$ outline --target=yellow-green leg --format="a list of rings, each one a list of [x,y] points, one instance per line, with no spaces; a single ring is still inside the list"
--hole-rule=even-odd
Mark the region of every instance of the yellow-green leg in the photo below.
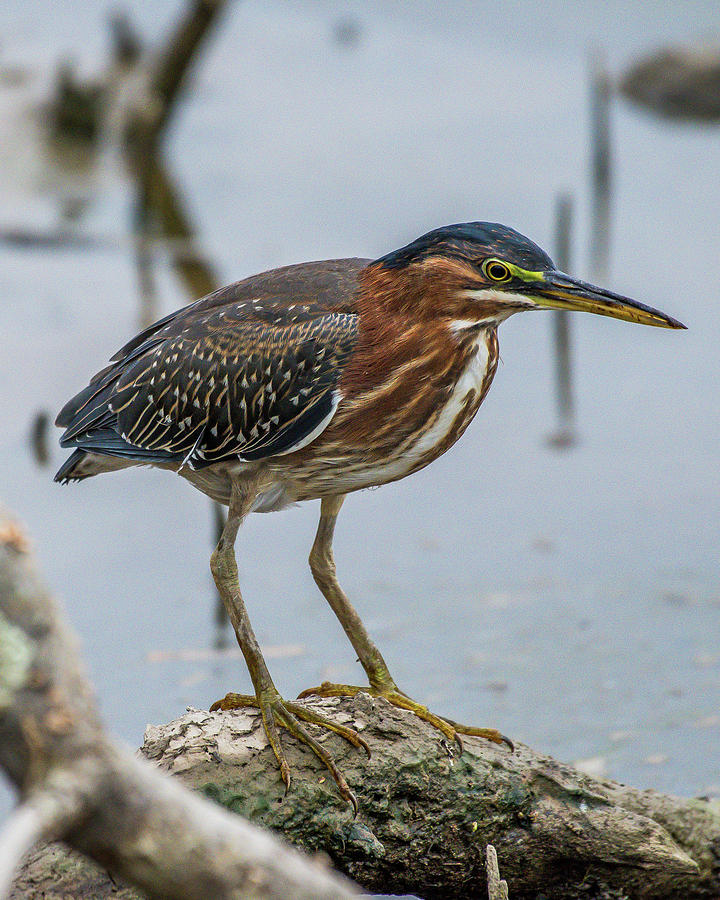
[[[324,498],[321,502],[321,515],[314,543],[309,558],[310,565],[315,581],[336,615],[354,649],[368,677],[370,687],[362,687],[325,682],[317,687],[307,689],[300,694],[300,698],[314,695],[326,697],[333,696],[353,696],[362,691],[384,698],[393,705],[410,711],[439,730],[449,741],[455,741],[462,747],[461,734],[478,736],[499,744],[505,743],[513,750],[512,742],[495,729],[469,727],[435,715],[424,706],[411,699],[398,688],[381,653],[369,636],[360,618],[340,586],[336,574],[332,543],[337,516],[344,500],[344,495]]]
[[[301,720],[333,731],[370,754],[367,744],[354,730],[335,723],[299,704],[283,700],[273,682],[254,633],[240,591],[234,545],[240,525],[250,509],[255,495],[254,486],[233,486],[227,521],[217,546],[211,557],[211,568],[218,591],[223,600],[247,665],[255,691],[255,696],[230,693],[211,706],[211,711],[232,709],[252,706],[259,708],[268,739],[280,766],[281,777],[288,789],[290,784],[290,770],[278,732],[279,724],[312,749],[332,774],[344,799],[352,804],[357,813],[357,801],[328,751],[312,737],[302,724]]]

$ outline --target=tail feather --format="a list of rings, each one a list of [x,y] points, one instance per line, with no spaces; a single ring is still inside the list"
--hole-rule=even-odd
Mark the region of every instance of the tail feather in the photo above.
[[[92,476],[125,468],[139,464],[134,460],[122,459],[108,455],[89,452],[82,449],[76,449],[68,458],[55,475],[54,481],[63,484],[67,484],[71,482],[80,481]]]
[[[80,474],[73,474],[76,467],[83,461],[87,454],[83,451],[78,449],[74,451],[62,465],[54,477],[54,481],[63,484],[68,484],[72,481],[81,480],[83,476]]]

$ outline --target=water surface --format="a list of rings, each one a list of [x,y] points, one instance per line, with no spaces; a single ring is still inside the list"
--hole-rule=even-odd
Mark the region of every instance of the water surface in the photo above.
[[[717,570],[720,509],[718,370],[719,129],[663,124],[619,103],[613,110],[615,185],[610,285],[686,321],[688,332],[668,332],[578,314],[572,321],[580,443],[571,453],[552,452],[545,441],[555,425],[549,314],[518,315],[500,329],[502,363],[485,405],[460,443],[431,467],[400,483],[349,497],[339,521],[335,552],[342,581],[405,691],[455,719],[491,726],[566,761],[594,759],[611,776],[634,785],[687,794],[720,793],[720,591]],[[339,47],[333,36],[340,6],[327,2],[293,6],[278,2],[234,4],[201,64],[169,139],[169,157],[209,255],[226,282],[277,265],[315,258],[381,254],[442,223],[479,219],[506,221],[552,251],[554,201],[559,190],[574,194],[577,228],[573,271],[587,276],[588,187],[587,54],[590,45],[604,46],[615,70],[658,44],[719,37],[718,4],[608,3],[600,15],[589,5],[461,2],[435,3],[348,3],[341,8],[361,26],[357,44]],[[212,520],[207,499],[167,473],[137,470],[62,489],[50,479],[65,454],[54,446],[51,469],[38,468],[27,449],[31,419],[40,408],[55,412],[138,327],[137,286],[129,242],[129,187],[111,157],[93,179],[87,229],[113,239],[97,251],[39,251],[0,244],[0,378],[0,498],[29,524],[45,574],[79,633],[106,719],[114,732],[137,746],[146,723],[167,721],[189,705],[205,706],[230,689],[247,690],[250,682],[240,658],[202,659],[214,638],[209,558]],[[243,588],[258,638],[276,651],[270,665],[279,688],[290,695],[325,678],[351,682],[363,678],[351,649],[311,579],[306,563],[318,513],[317,503],[250,519],[237,542]],[[53,224],[65,180],[48,176],[23,110],[60,56],[74,56],[88,73],[103,67],[106,2],[6,3],[0,8],[1,60],[31,66],[29,84],[0,87],[0,217],[2,223]],[[150,41],[162,35],[179,4],[127,4]],[[157,265],[163,312],[189,302],[160,252]],[[194,662],[173,656],[198,650]]]

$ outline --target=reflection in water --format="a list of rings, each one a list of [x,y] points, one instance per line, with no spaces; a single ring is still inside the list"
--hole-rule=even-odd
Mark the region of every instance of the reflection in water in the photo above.
[[[160,317],[157,292],[153,268],[152,236],[150,232],[149,210],[147,204],[143,200],[143,193],[139,192],[133,211],[133,222],[135,258],[139,296],[139,326],[142,331],[147,328]]]
[[[105,103],[105,86],[98,81],[78,81],[71,63],[64,61],[58,68],[53,98],[46,108],[50,133],[56,141],[67,140],[78,146],[86,145],[90,148],[97,146]]]
[[[99,246],[104,241],[75,229],[91,203],[95,175],[101,153],[120,152],[135,195],[131,223],[139,302],[139,326],[143,330],[159,318],[160,312],[154,272],[155,250],[162,245],[191,302],[221,286],[209,261],[198,248],[193,227],[178,188],[168,172],[162,150],[162,139],[178,104],[185,75],[199,53],[206,35],[226,3],[216,3],[192,2],[160,51],[146,57],[126,15],[119,13],[111,19],[113,58],[106,74],[100,79],[79,81],[68,63],[60,65],[51,100],[42,109],[45,167],[64,188],[59,199],[62,223],[53,233],[6,229],[0,240],[34,247]],[[32,450],[39,465],[48,462],[47,431],[49,420],[46,413],[39,413],[32,427]],[[214,614],[217,647],[227,643],[227,616],[219,597]],[[214,534],[220,534],[225,513],[216,503],[213,510]],[[81,185],[79,192],[67,193],[67,185]]]
[[[195,239],[195,233],[177,187],[170,177],[160,153],[155,152],[143,157],[141,168],[136,173],[136,211],[133,221],[135,232],[135,258],[138,278],[140,309],[140,328],[146,328],[160,317],[153,273],[153,248],[159,238],[168,254],[171,265],[185,287],[190,302],[212,292],[221,285],[209,261],[202,253]],[[229,640],[228,618],[222,599],[216,594],[214,617],[216,629],[215,646],[219,648],[225,647]],[[220,505],[212,502],[215,543],[219,540],[225,521],[225,513]]]
[[[184,286],[190,302],[209,293],[221,286],[209,260],[203,255],[195,240],[195,232],[177,186],[167,170],[160,143],[164,132],[176,107],[184,77],[211,26],[225,3],[191,3],[186,14],[167,42],[145,84],[146,95],[129,104],[130,115],[123,129],[126,165],[134,181],[136,198],[133,224],[140,307],[140,324],[142,329],[156,321],[159,315],[153,271],[153,243],[160,239],[169,255],[171,266]],[[222,647],[228,643],[228,618],[221,599],[217,594],[214,615],[216,629],[215,646]],[[225,518],[222,508],[213,503],[214,534],[219,537]]]
[[[610,242],[611,170],[610,104],[613,94],[612,81],[602,56],[596,51],[591,54],[590,66],[591,182],[590,276],[595,283],[606,282],[609,270]],[[570,315],[560,311],[553,313],[554,359],[559,428],[548,438],[548,445],[554,449],[567,450],[576,445],[578,440],[576,429],[572,385]],[[563,195],[556,200],[555,261],[561,271],[569,272],[571,268],[570,256],[572,237],[572,202],[570,197]]]

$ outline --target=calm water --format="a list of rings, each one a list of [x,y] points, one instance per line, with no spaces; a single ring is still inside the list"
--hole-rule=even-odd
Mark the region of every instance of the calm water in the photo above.
[[[720,130],[663,124],[618,103],[613,110],[615,185],[610,286],[679,316],[690,328],[682,334],[578,315],[572,321],[581,444],[568,454],[550,451],[545,441],[555,424],[549,315],[517,315],[499,332],[503,363],[483,408],[461,443],[434,465],[406,481],[348,498],[338,527],[336,556],[343,581],[405,691],[456,719],[493,727],[564,760],[588,760],[623,782],[687,794],[720,793],[720,581],[717,570],[720,509],[717,256],[720,245]],[[450,2],[438,19],[436,3],[248,3],[233,5],[202,62],[169,140],[169,158],[208,253],[226,282],[269,267],[306,259],[383,253],[439,224],[480,218],[508,222],[552,250],[554,200],[560,190],[574,194],[577,226],[573,270],[587,275],[587,49],[603,46],[614,71],[662,43],[720,38],[718,3],[609,3],[600,17],[583,4]],[[0,422],[0,498],[29,524],[46,575],[80,634],[107,721],[115,733],[137,746],[147,722],[161,722],[250,683],[240,658],[202,658],[213,641],[209,503],[182,480],[164,473],[137,470],[62,489],[50,481],[64,455],[53,442],[51,469],[37,468],[27,447],[30,422],[39,409],[55,412],[138,327],[137,285],[129,243],[129,188],[111,157],[99,172],[71,183],[92,195],[86,229],[112,240],[98,251],[23,250],[0,243]],[[0,7],[0,66],[29,66],[27,82],[0,84],[0,226],[51,227],[69,181],[40,158],[26,104],[39,96],[57,58],[74,57],[86,73],[102,69],[108,2],[23,3],[7,0]],[[279,687],[289,695],[328,676],[343,682],[362,678],[349,646],[313,583],[306,564],[318,512],[316,503],[282,513],[252,517],[239,538],[238,553],[246,600],[261,642],[276,649],[269,664]],[[127,4],[150,41],[165,32],[179,3]],[[157,261],[162,312],[189,302],[160,252]],[[342,9],[361,27],[356,45],[340,47],[332,36]]]

